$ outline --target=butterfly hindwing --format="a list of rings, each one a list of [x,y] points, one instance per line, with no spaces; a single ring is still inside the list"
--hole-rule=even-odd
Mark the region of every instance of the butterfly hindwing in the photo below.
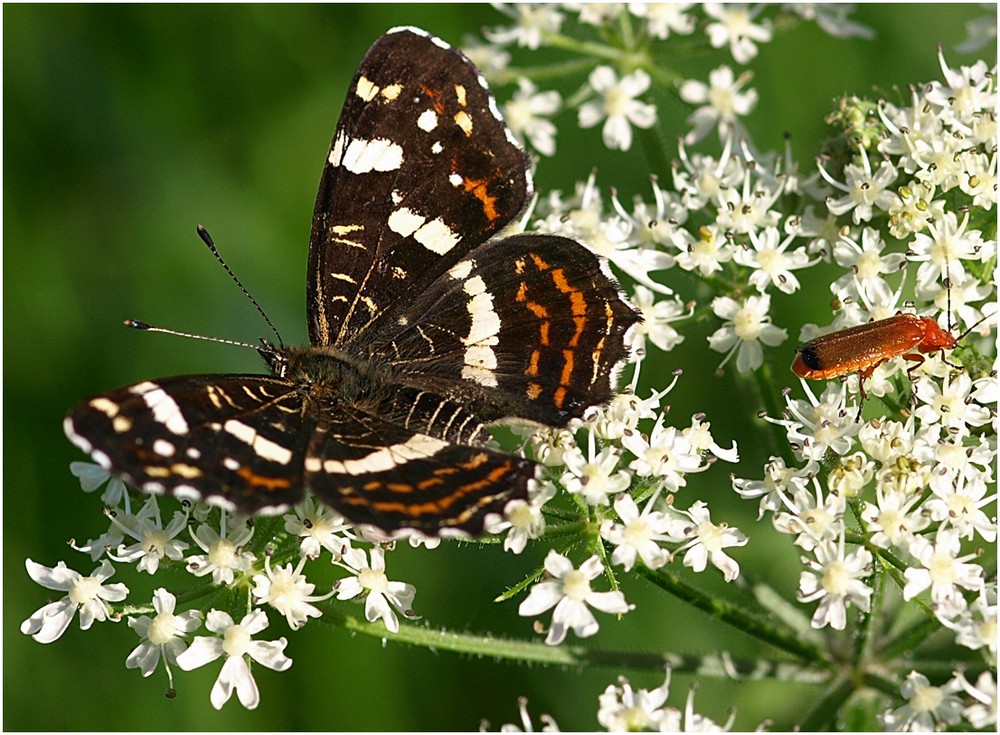
[[[205,500],[249,514],[262,509],[279,510],[298,502],[303,496],[302,459],[312,433],[312,419],[303,414],[301,396],[294,383],[270,377],[250,375],[203,375],[148,381],[107,393],[76,406],[66,418],[64,428],[69,438],[102,466],[144,492],[170,493],[184,499]]]
[[[414,401],[405,403],[397,396],[387,399],[386,403],[364,412],[348,405],[326,416],[318,426],[305,461],[306,484],[318,499],[335,509],[353,523],[370,525],[380,529],[410,528],[432,536],[450,532],[479,535],[489,514],[501,515],[509,500],[526,497],[528,482],[535,476],[535,463],[482,446],[488,436],[470,411],[431,393],[404,389],[401,393]],[[461,436],[474,443],[457,443],[446,438]],[[400,414],[407,405],[408,422]]]
[[[520,212],[531,190],[526,155],[512,140],[481,74],[460,52],[416,29],[402,28],[389,32],[372,46],[352,81],[322,175],[312,225],[307,282],[310,339],[315,346],[362,347],[368,334],[396,318],[400,309],[474,247],[486,240]]]
[[[587,407],[605,402],[614,394],[617,371],[628,356],[626,334],[639,319],[619,291],[601,259],[572,240],[545,234],[522,234],[482,244],[442,276],[404,313],[402,321],[374,347],[405,369],[407,383],[444,394],[472,409],[485,421],[513,417],[560,426],[581,415]]]

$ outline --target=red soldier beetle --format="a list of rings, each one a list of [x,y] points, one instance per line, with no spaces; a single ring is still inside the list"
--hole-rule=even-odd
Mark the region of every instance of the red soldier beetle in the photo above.
[[[889,360],[898,357],[913,363],[907,370],[908,378],[925,359],[925,355],[952,349],[973,330],[993,315],[986,315],[957,337],[941,327],[932,317],[923,317],[907,313],[898,313],[894,316],[841,330],[812,340],[797,349],[791,369],[797,376],[807,379],[828,379],[844,376],[855,372],[859,374],[859,406],[856,421],[860,420],[863,403],[866,397],[864,382],[880,365]]]

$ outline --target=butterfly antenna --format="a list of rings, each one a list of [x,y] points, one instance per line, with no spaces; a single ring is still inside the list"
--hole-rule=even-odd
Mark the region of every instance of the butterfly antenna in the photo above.
[[[277,338],[279,346],[283,346],[283,341],[277,329],[254,297],[242,283],[223,258],[217,248],[212,238],[208,232],[202,225],[197,225],[197,231],[199,236],[228,274],[244,294],[255,307],[264,320],[271,329]],[[212,339],[212,341],[229,342],[226,340],[218,340]],[[233,342],[233,344],[242,344],[244,343]],[[166,331],[164,330],[154,330],[157,331]],[[181,334],[176,332],[172,333]]]
[[[217,343],[246,347],[271,355],[278,355],[279,351],[264,340],[264,346],[242,341],[203,335],[165,328],[157,327],[135,319],[124,319],[124,325],[130,328],[145,331],[156,332],[189,338]]]

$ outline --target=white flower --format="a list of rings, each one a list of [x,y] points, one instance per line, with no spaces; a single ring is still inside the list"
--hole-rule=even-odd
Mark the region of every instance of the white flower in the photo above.
[[[960,130],[969,130],[975,117],[985,111],[994,111],[997,105],[997,96],[994,86],[994,74],[984,60],[979,60],[971,67],[960,67],[958,71],[952,70],[945,61],[943,49],[939,47],[939,60],[946,83],[932,82],[926,94],[926,99],[943,110],[945,121]]]
[[[224,655],[226,659],[210,694],[210,701],[215,709],[220,709],[231,697],[234,690],[245,709],[256,709],[260,699],[259,691],[245,657],[275,671],[284,671],[291,666],[292,660],[283,654],[288,642],[283,638],[273,641],[254,641],[251,637],[268,627],[267,614],[262,610],[254,610],[248,614],[237,625],[226,612],[211,609],[206,620],[206,627],[217,636],[198,636],[185,651],[177,657],[177,666],[186,671],[208,664]]]
[[[80,628],[87,631],[95,620],[102,622],[109,619],[116,621],[117,617],[111,617],[107,602],[120,602],[126,598],[129,589],[122,583],[106,585],[102,584],[116,571],[106,559],[90,576],[84,576],[68,568],[64,562],[59,562],[55,568],[49,568],[27,559],[25,563],[28,574],[36,582],[48,589],[67,592],[67,596],[61,600],[47,604],[22,623],[20,629],[22,633],[32,636],[39,643],[50,643],[58,639],[64,633],[78,609],[80,614]]]
[[[516,554],[522,553],[526,546],[528,540],[540,537],[545,528],[545,518],[542,512],[543,504],[556,495],[556,487],[550,483],[535,483],[537,491],[529,494],[529,500],[517,499],[509,501],[504,508],[503,518],[498,518],[494,513],[488,516],[486,522],[486,532],[492,534],[499,534],[506,530],[508,533],[503,546],[504,550]]]
[[[683,269],[689,271],[697,271],[703,276],[709,276],[724,269],[722,264],[731,261],[735,248],[731,238],[723,229],[716,224],[700,226],[697,237],[684,230],[677,231],[673,242],[680,251],[676,258],[677,264]]]
[[[309,582],[301,573],[307,558],[303,556],[295,568],[290,565],[271,567],[270,557],[265,557],[265,574],[256,574],[253,578],[254,586],[252,593],[258,604],[269,604],[285,617],[290,627],[294,630],[301,628],[310,617],[319,618],[323,612],[310,603],[324,600],[332,596],[333,591],[325,595],[316,596],[312,595],[316,585]]]
[[[599,66],[590,74],[589,84],[600,97],[582,104],[579,109],[579,125],[584,128],[593,127],[606,118],[602,133],[604,144],[610,149],[629,150],[632,142],[632,125],[641,128],[651,128],[656,122],[656,109],[653,105],[641,102],[637,98],[648,90],[651,80],[645,71],[638,69],[619,80],[613,69],[607,66]]]
[[[117,507],[127,493],[124,483],[118,478],[113,476],[103,467],[97,464],[79,461],[70,462],[70,472],[79,479],[83,491],[89,493],[94,491],[106,483],[108,484],[101,496],[101,501],[109,507]]]
[[[120,545],[115,554],[107,553],[113,560],[128,563],[139,560],[137,568],[150,574],[155,574],[163,557],[176,561],[182,560],[184,551],[190,545],[176,538],[187,526],[188,515],[183,511],[176,511],[167,527],[163,526],[156,496],[150,495],[142,508],[134,518],[134,523],[127,524],[118,524],[125,535],[133,538],[137,542],[128,546]]]
[[[589,609],[588,605],[607,613],[624,614],[634,607],[626,603],[623,593],[619,591],[593,592],[589,583],[603,573],[603,566],[596,554],[584,562],[578,570],[574,568],[571,561],[554,550],[550,550],[544,562],[545,571],[552,579],[533,584],[528,597],[519,605],[519,615],[527,617],[536,616],[554,607],[551,626],[545,641],[549,645],[560,645],[571,628],[578,637],[590,637],[598,632],[599,624]]]
[[[356,575],[338,581],[334,586],[338,599],[345,600],[365,593],[365,616],[370,623],[381,618],[387,629],[394,633],[399,632],[399,622],[393,608],[410,618],[416,617],[411,608],[416,591],[415,586],[405,583],[389,581],[385,573],[384,550],[378,546],[370,551],[370,565],[363,549],[349,549],[345,554],[341,566]]]
[[[787,419],[767,419],[786,427],[789,444],[794,448],[798,457],[818,462],[822,461],[828,449],[840,455],[846,455],[853,447],[853,437],[859,433],[862,424],[855,420],[856,412],[846,410],[847,391],[844,384],[830,382],[818,399],[808,390],[809,401],[792,399],[790,394],[786,397]]]
[[[654,3],[638,2],[628,3],[629,12],[646,20],[649,35],[656,38],[665,39],[670,36],[671,32],[681,35],[689,35],[695,30],[696,24],[695,17],[687,12],[692,8],[693,3],[681,2],[658,2]]]
[[[856,37],[866,39],[871,39],[875,37],[875,31],[871,28],[851,20],[847,16],[855,10],[854,4],[816,3],[790,3],[783,5],[783,8],[793,11],[803,19],[816,22],[823,31],[837,38],[845,38]]]
[[[776,227],[780,222],[781,214],[776,207],[782,194],[785,180],[772,175],[759,164],[745,170],[737,185],[720,188],[715,197],[716,211],[715,224],[729,233],[742,234],[754,233],[769,227]]]
[[[978,677],[975,686],[965,679],[964,675],[960,671],[956,673],[955,679],[966,693],[976,701],[963,710],[964,717],[975,729],[982,730],[991,726],[995,728],[997,724],[997,684],[995,672],[983,671]]]
[[[658,414],[656,410],[664,396],[669,393],[677,382],[679,376],[675,375],[673,381],[665,388],[659,391],[653,391],[647,399],[641,399],[630,390],[615,395],[607,405],[591,407],[585,414],[586,427],[594,433],[597,438],[613,440],[620,440],[629,430],[636,429],[640,420],[656,418]],[[633,381],[638,379],[638,363],[637,368]]]
[[[935,496],[926,501],[926,509],[932,519],[936,522],[952,526],[959,532],[959,538],[973,539],[977,532],[987,543],[993,543],[997,537],[996,521],[987,515],[983,508],[996,501],[996,493],[987,494],[988,488],[988,476],[978,473],[974,474],[966,472],[957,476],[938,470],[932,476],[929,484]]]
[[[621,441],[623,447],[637,457],[629,465],[640,477],[656,477],[663,487],[673,493],[686,484],[685,474],[705,470],[699,453],[676,427],[664,425],[666,414],[661,412],[648,437],[644,434],[635,430],[626,432]]]
[[[910,545],[910,552],[921,566],[909,566],[904,573],[906,584],[903,591],[903,598],[908,601],[930,587],[932,602],[944,603],[959,595],[958,587],[978,591],[984,583],[984,571],[981,566],[966,562],[979,556],[974,552],[960,557],[960,544],[958,530],[951,528],[939,530],[934,540],[923,537],[917,539]]]
[[[236,527],[227,532],[226,525],[229,516],[223,510],[220,515],[220,532],[205,523],[191,530],[191,537],[206,554],[189,556],[186,561],[188,571],[199,578],[211,573],[215,584],[233,584],[236,573],[244,573],[250,571],[256,555],[244,548],[253,536],[253,524],[246,522],[237,522]]]
[[[745,246],[734,251],[733,258],[735,263],[754,269],[747,282],[763,294],[772,283],[782,293],[791,294],[799,289],[799,281],[792,271],[814,265],[818,260],[810,261],[808,254],[801,247],[789,253],[785,252],[796,236],[791,234],[783,239],[775,227],[768,227],[758,234],[752,231],[748,233],[751,247]]]
[[[517,24],[509,29],[498,28],[484,33],[492,43],[504,44],[515,43],[519,46],[534,50],[540,46],[545,33],[555,33],[559,31],[564,16],[556,5],[522,3],[513,5],[497,3],[496,8],[515,20]]]
[[[782,508],[790,488],[795,489],[802,488],[814,475],[817,470],[817,464],[811,461],[803,468],[787,467],[783,458],[772,456],[765,466],[765,477],[761,480],[754,480],[732,477],[733,489],[745,500],[760,498],[758,520],[764,516],[765,512],[774,512]]]
[[[535,150],[546,156],[554,155],[556,147],[555,142],[556,126],[546,117],[556,114],[561,104],[561,97],[557,91],[538,92],[536,86],[529,80],[523,77],[518,77],[518,89],[504,106],[504,119],[511,130],[522,139],[527,139]]]
[[[865,227],[862,231],[860,243],[848,234],[842,234],[833,245],[833,257],[837,264],[849,272],[837,279],[831,286],[831,291],[838,295],[846,293],[859,296],[862,290],[868,293],[866,286],[874,282],[884,283],[884,275],[897,272],[905,260],[903,253],[883,253],[886,245],[879,231],[870,227]]]
[[[300,553],[310,559],[316,559],[324,548],[335,557],[342,555],[350,543],[346,533],[353,527],[347,521],[324,505],[319,503],[311,496],[307,495],[305,499],[293,508],[294,514],[284,515],[284,528],[287,533],[301,537]]]
[[[862,163],[861,167],[853,163],[845,165],[844,172],[846,183],[841,183],[835,180],[828,174],[823,166],[819,165],[819,173],[833,187],[846,193],[838,199],[829,197],[826,202],[831,214],[840,215],[853,210],[852,218],[855,224],[872,220],[875,206],[887,213],[894,203],[896,196],[888,187],[897,178],[897,171],[890,161],[883,160],[876,173],[872,172],[866,150],[862,147],[859,151]]]
[[[669,534],[670,529],[674,527],[672,520],[663,512],[652,510],[655,498],[650,500],[641,514],[633,498],[627,494],[623,494],[615,500],[614,507],[621,523],[616,523],[609,519],[603,519],[600,530],[601,537],[616,547],[611,556],[612,563],[621,566],[627,571],[632,570],[638,556],[647,568],[656,569],[666,564],[670,557],[669,553],[658,544],[663,541],[676,542],[682,540]]]
[[[655,300],[654,292],[644,286],[637,284],[634,289],[632,304],[643,318],[634,333],[632,348],[637,349],[644,348],[646,337],[661,350],[669,351],[682,342],[684,338],[670,325],[673,322],[689,318],[693,313],[693,309],[686,311],[679,298]]]
[[[751,11],[746,5],[738,4],[705,3],[704,8],[706,15],[717,20],[706,27],[712,48],[720,48],[728,44],[734,59],[739,63],[744,64],[757,55],[756,42],[767,42],[771,40],[772,34],[769,22],[758,25],[753,23],[754,18],[763,10],[764,6],[757,6]]]
[[[609,495],[615,495],[627,489],[632,481],[628,472],[617,469],[622,454],[614,447],[607,447],[595,456],[594,435],[590,434],[590,447],[589,460],[581,454],[566,455],[566,464],[568,472],[564,474],[562,480],[568,492],[580,495],[588,505],[609,505]]]
[[[749,539],[740,531],[725,524],[712,524],[707,504],[699,499],[686,512],[672,507],[668,509],[675,517],[669,534],[678,539],[688,539],[677,551],[686,551],[683,560],[684,565],[699,573],[705,570],[709,562],[723,573],[725,581],[729,582],[734,580],[739,576],[740,570],[738,563],[724,552],[724,548],[745,546]]]
[[[954,695],[961,690],[961,684],[953,678],[942,687],[932,686],[926,676],[912,670],[900,687],[900,692],[908,704],[879,716],[885,729],[891,731],[923,731],[930,732],[945,728],[938,725],[956,724],[961,720],[962,708],[961,700]]]
[[[935,610],[938,620],[946,627],[955,632],[955,643],[973,650],[985,649],[992,660],[996,660],[998,644],[997,626],[998,620],[997,590],[995,582],[984,584],[975,600],[970,604],[959,611],[957,615],[953,615],[949,605],[941,606],[943,614]],[[959,607],[964,603],[964,597],[958,597]]]
[[[818,482],[813,479],[814,492],[810,492],[807,485],[797,488],[783,499],[788,511],[776,512],[773,522],[776,529],[784,533],[796,535],[795,544],[809,552],[819,545],[836,540],[843,532],[843,515],[845,507],[845,499],[831,492],[824,495]]]
[[[521,720],[521,726],[513,724],[505,724],[500,727],[500,732],[534,732],[535,728],[527,711],[528,700],[524,697],[518,697],[518,708]],[[544,713],[539,717],[542,723],[541,732],[560,732],[559,728],[552,716]],[[480,731],[484,732],[488,730],[489,725],[485,721],[481,724]]]
[[[787,340],[787,331],[771,324],[768,313],[770,306],[770,296],[766,294],[758,296],[748,296],[742,304],[729,297],[716,297],[712,303],[712,309],[719,318],[723,319],[726,323],[709,337],[709,347],[715,351],[727,353],[720,367],[726,364],[733,354],[737,355],[737,370],[742,373],[758,369],[763,363],[763,353],[760,342],[772,348]]]
[[[941,217],[927,226],[929,234],[917,232],[909,246],[908,260],[921,263],[917,273],[917,290],[922,293],[933,293],[941,288],[941,284],[946,277],[954,283],[963,283],[966,279],[966,272],[962,260],[986,260],[996,252],[996,242],[984,243],[981,232],[975,229],[967,231],[969,212],[965,214],[960,224],[954,211],[948,211]]]
[[[632,732],[658,730],[664,725],[667,713],[665,706],[668,697],[672,670],[667,666],[664,684],[651,690],[634,690],[628,680],[623,676],[618,677],[618,685],[609,685],[599,697],[598,722],[610,732]]]
[[[194,632],[201,625],[202,613],[197,610],[191,610],[175,615],[176,597],[165,589],[159,588],[153,592],[152,604],[158,615],[152,618],[147,615],[128,618],[128,624],[143,641],[126,658],[126,668],[138,668],[144,677],[150,676],[154,671],[162,656],[169,675],[169,664],[176,664],[177,656],[187,648],[186,635]]]
[[[756,90],[751,88],[743,93],[742,88],[751,80],[752,74],[746,72],[735,78],[731,69],[724,65],[710,72],[708,85],[696,80],[687,80],[680,85],[679,94],[684,101],[693,105],[701,105],[690,114],[686,121],[693,129],[684,136],[685,143],[692,144],[704,139],[712,128],[716,128],[720,140],[743,135],[745,130],[739,118],[750,114],[756,105],[758,97]]]
[[[894,548],[907,550],[917,534],[929,525],[931,520],[928,513],[922,510],[920,504],[921,494],[901,492],[882,482],[875,484],[876,503],[865,501],[861,516],[866,523],[872,544],[888,549]]]
[[[738,450],[735,440],[729,449],[723,448],[716,442],[711,433],[711,424],[704,420],[704,415],[698,414],[693,416],[691,426],[683,430],[683,435],[690,443],[695,452],[701,453],[706,452],[721,460],[733,463],[739,462]]]
[[[837,631],[846,628],[846,607],[850,604],[865,612],[869,611],[872,589],[862,580],[871,574],[872,555],[862,546],[845,555],[843,535],[839,542],[825,541],[814,548],[815,560],[803,557],[807,570],[801,573],[797,595],[799,600],[804,603],[820,600],[811,622],[813,628],[819,629],[828,625]]]

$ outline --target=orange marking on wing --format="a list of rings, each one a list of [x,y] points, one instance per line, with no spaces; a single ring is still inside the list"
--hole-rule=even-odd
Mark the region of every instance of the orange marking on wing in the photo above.
[[[528,366],[523,373],[527,376],[533,377],[537,377],[540,357],[540,351],[536,349],[532,352]]]
[[[471,193],[481,202],[484,215],[491,223],[499,217],[496,207],[497,198],[489,194],[488,185],[490,181],[483,179],[471,179],[463,177],[463,185],[466,192]]]
[[[566,386],[570,385],[570,380],[574,365],[574,352],[571,350],[563,350],[564,365],[560,379],[560,385]]]
[[[442,94],[441,90],[434,89],[422,84],[420,88],[425,95],[431,99],[434,108],[437,113],[441,115],[444,111],[444,104],[442,100]]]
[[[530,257],[531,257],[536,267],[540,270],[544,271],[550,269],[550,264],[548,263],[538,255],[535,253],[530,253]]]
[[[565,401],[566,395],[566,389],[560,385],[556,390],[553,395],[553,402],[557,408],[562,408]]]
[[[550,323],[547,321],[541,323],[539,327],[540,333],[540,341],[543,346],[549,346],[549,331]]]
[[[287,478],[275,477],[268,477],[257,474],[249,467],[242,467],[235,473],[251,485],[255,487],[262,487],[271,491],[279,489],[288,488],[291,486],[291,480]]]

